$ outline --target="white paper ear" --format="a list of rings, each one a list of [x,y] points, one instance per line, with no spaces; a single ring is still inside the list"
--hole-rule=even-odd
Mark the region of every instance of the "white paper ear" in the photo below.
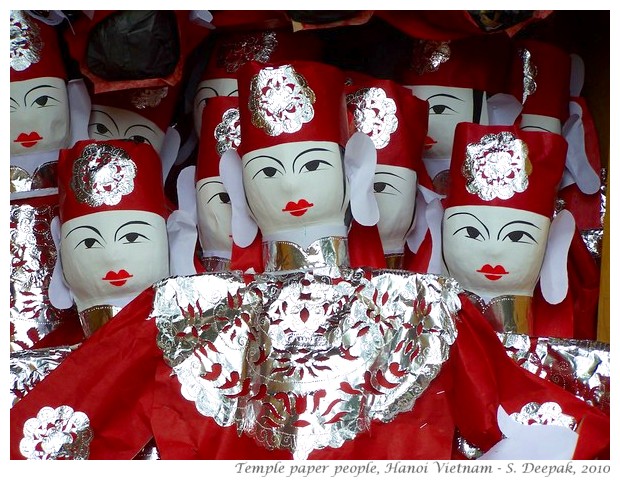
[[[162,166],[163,184],[165,184],[168,175],[177,158],[181,142],[180,136],[176,129],[172,127],[169,127],[166,132],[162,145],[160,153],[160,158]]]
[[[575,231],[575,221],[571,212],[567,210],[562,210],[556,216],[551,224],[549,232],[547,245],[541,270],[540,279],[541,291],[545,300],[551,304],[557,304],[564,300],[568,291],[568,282],[567,265],[568,253]]]
[[[221,156],[219,170],[223,185],[231,200],[232,213],[231,224],[233,239],[236,244],[243,248],[249,246],[254,240],[258,232],[258,227],[254,220],[251,218],[247,204],[243,185],[242,168],[242,162],[240,157],[236,150],[229,149]]]
[[[72,307],[74,302],[71,292],[64,280],[64,276],[62,266],[60,248],[60,222],[58,217],[54,217],[51,223],[51,232],[57,253],[56,261],[48,289],[48,296],[51,304],[55,307],[61,309],[66,309]]]
[[[195,224],[197,224],[197,198],[195,184],[195,178],[196,166],[191,165],[181,170],[177,178],[177,194],[179,209],[187,213],[193,219]]]
[[[523,106],[519,100],[512,95],[501,93],[494,95],[488,99],[487,103],[488,105],[489,125],[514,125],[518,117],[522,110]]]
[[[571,101],[569,105],[571,115],[562,128],[562,134],[568,143],[568,147],[566,161],[566,168],[581,191],[586,194],[593,194],[599,191],[600,187],[600,178],[591,165],[586,154],[585,135],[582,117],[582,110],[580,106],[577,102]],[[570,184],[563,181],[562,186]]]
[[[416,253],[423,241],[429,228],[426,211],[430,202],[435,199],[441,199],[442,196],[423,186],[418,184],[416,195],[416,210],[413,228],[406,239],[407,246],[411,252]]]
[[[376,167],[376,149],[370,137],[361,132],[355,132],[348,141],[345,149],[344,158],[345,174],[349,182],[350,190],[351,213],[357,222],[366,226],[376,225],[379,220],[379,210],[374,192],[374,178]]]
[[[69,103],[71,132],[70,133],[70,142],[69,147],[71,147],[78,141],[89,138],[88,131],[88,126],[91,109],[91,99],[83,79],[76,79],[68,82],[67,87],[67,91]]]
[[[583,59],[579,55],[575,54],[570,54],[571,64],[570,92],[570,97],[576,97],[580,96],[584,85],[585,75],[585,65]]]
[[[427,273],[442,274],[442,262],[441,258],[442,244],[442,236],[441,227],[444,211],[443,206],[440,199],[437,198],[431,201],[426,208],[426,219],[431,235],[432,248]]]
[[[196,245],[198,238],[196,224],[194,220],[188,212],[181,210],[176,210],[170,214],[167,220],[167,226],[169,246],[170,251],[169,260],[170,276],[182,275],[192,275],[196,273],[194,261]]]
[[[212,29],[217,28],[212,24],[213,16],[210,11],[206,10],[191,10],[190,13],[190,21],[196,24],[207,28]]]
[[[477,460],[565,460],[572,459],[579,435],[567,427],[556,425],[548,425],[538,424],[526,425],[518,422],[510,417],[500,405],[497,414],[498,426],[505,437]]]

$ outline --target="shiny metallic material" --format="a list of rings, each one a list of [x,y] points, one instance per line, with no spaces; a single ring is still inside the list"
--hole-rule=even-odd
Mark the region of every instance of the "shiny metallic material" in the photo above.
[[[470,460],[476,459],[484,454],[483,450],[470,443],[459,434],[461,433],[457,431],[455,438],[455,448],[466,458]]]
[[[310,122],[314,117],[314,110],[313,105],[316,100],[315,93],[308,85],[306,79],[294,69],[293,65],[284,65],[276,68],[265,67],[251,80],[250,90],[249,108],[252,113],[252,124],[257,127],[264,130],[269,136],[277,136],[283,133],[293,133],[299,131],[305,123]]]
[[[394,99],[387,97],[386,91],[381,88],[372,87],[368,88],[362,88],[347,96],[347,104],[353,106],[353,119],[356,130],[368,135],[371,139],[377,149],[381,149],[387,146],[390,141],[390,135],[396,131],[398,127],[398,119],[396,116],[397,108]]]
[[[451,54],[450,46],[448,41],[418,40],[414,46],[412,60],[412,68],[418,75],[422,75],[426,73],[437,71],[443,63],[449,61]]]
[[[157,107],[168,94],[168,87],[163,87],[159,88],[147,88],[135,92],[131,99],[131,103],[138,109],[152,108]]]
[[[505,295],[492,298],[488,303],[474,293],[466,290],[465,294],[489,322],[496,332],[517,333],[528,334],[532,332],[530,326],[533,320],[532,305],[532,298],[525,296]]]
[[[222,258],[223,257],[207,256],[208,257],[200,256],[200,262],[205,269],[206,272],[217,272],[226,271],[230,270],[230,259]]]
[[[264,270],[267,272],[288,271],[300,269],[307,269],[324,267],[329,265],[344,266],[349,266],[348,242],[346,237],[328,237],[316,240],[305,249],[294,243],[282,241],[263,242],[263,252]]]
[[[181,384],[181,393],[201,414],[214,419],[221,426],[236,426],[238,432],[249,436],[268,449],[285,449],[291,451],[295,459],[306,459],[313,450],[328,447],[336,448],[369,428],[372,419],[388,423],[401,412],[410,411],[416,400],[438,374],[456,338],[455,318],[460,308],[458,284],[451,278],[385,270],[372,271],[328,267],[306,272],[263,274],[246,283],[240,271],[170,278],[156,284],[152,315],[158,327],[158,344]]]
[[[124,195],[130,194],[134,189],[134,182],[137,172],[137,167],[125,150],[106,144],[90,144],[83,148],[81,156],[74,162],[71,186],[78,201],[96,207],[103,205],[113,206],[118,204]]]
[[[158,448],[154,439],[151,439],[133,459],[134,460],[159,460],[160,456]]]
[[[57,408],[49,407],[43,407],[36,416],[26,421],[23,430],[24,436],[20,443],[20,452],[26,459],[49,460],[57,460],[61,459],[72,460],[78,460],[87,459],[89,455],[89,448],[93,435],[88,416],[81,412],[76,412],[69,406],[61,406]]]
[[[79,317],[85,336],[89,337],[106,323],[122,309],[112,305],[96,305],[80,312],[79,313]]]
[[[74,346],[60,347],[18,351],[10,354],[10,385],[11,407],[25,396],[44,378],[52,371],[73,351],[79,346],[74,344]]]
[[[386,265],[389,269],[399,270],[404,268],[404,254],[389,254],[385,255]]]
[[[31,175],[24,169],[18,166],[10,165],[10,192],[18,192],[29,191],[46,188],[57,188],[57,161],[45,163],[36,168],[35,172]]]
[[[31,191],[31,186],[32,180],[30,174],[26,170],[18,166],[10,165],[10,193],[16,192]]]
[[[511,414],[510,417],[521,424],[528,425],[534,424],[547,425],[556,425],[566,427],[576,431],[577,424],[575,418],[562,412],[560,405],[554,402],[546,402],[542,404],[532,402],[523,406],[520,412]]]
[[[230,149],[237,149],[241,141],[240,130],[240,123],[239,110],[236,108],[232,108],[225,111],[222,116],[222,121],[218,124],[214,130],[214,137],[216,140],[216,152],[221,156],[226,151]]]
[[[588,250],[593,257],[597,259],[601,259],[603,247],[604,228],[597,228],[593,229],[585,230],[581,231],[581,236]]]
[[[548,380],[558,385],[572,394],[608,414],[610,409],[610,372],[611,368],[609,344],[588,340],[567,339],[529,336],[510,333],[497,333],[498,337],[503,344],[509,357],[513,358],[521,367],[540,377]]]
[[[39,28],[36,23],[28,14],[23,11],[17,10],[10,10],[10,64],[11,68],[17,71],[22,71],[27,69],[33,64],[38,63],[41,59],[41,54],[44,44],[41,39]]]
[[[15,351],[29,348],[54,330],[64,321],[74,321],[77,314],[75,308],[60,310],[51,305],[48,294],[49,285],[57,257],[57,252],[51,235],[51,222],[58,213],[58,207],[54,200],[47,205],[35,206],[24,203],[10,205],[10,308],[9,312],[10,322],[10,350]]]
[[[217,62],[219,67],[224,67],[228,73],[234,73],[243,65],[249,61],[256,61],[262,63],[269,62],[271,56],[278,44],[276,32],[270,31],[257,34],[249,34],[240,40],[233,42],[224,42],[218,52]]]
[[[462,168],[462,172],[467,182],[466,188],[469,193],[474,194],[484,201],[488,201],[498,198],[504,200],[511,198],[514,194],[524,192],[528,186],[528,177],[532,170],[532,166],[528,156],[528,148],[525,142],[517,138],[510,132],[501,132],[497,134],[488,134],[481,138],[480,142],[468,144],[466,150],[466,158]]]
[[[523,69],[523,86],[522,103],[524,104],[528,96],[533,94],[536,92],[537,86],[535,79],[537,75],[537,67],[532,61],[531,52],[524,48],[520,48],[518,53],[522,61]]]

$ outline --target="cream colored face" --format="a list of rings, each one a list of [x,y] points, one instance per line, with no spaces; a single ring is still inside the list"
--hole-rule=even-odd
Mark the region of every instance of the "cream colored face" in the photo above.
[[[424,157],[428,159],[450,159],[451,157],[456,125],[461,122],[474,122],[474,104],[473,89],[469,88],[438,86],[417,86],[408,86],[418,98],[429,101],[429,121],[427,138],[425,144]],[[486,94],[483,99],[480,123],[484,124],[488,123],[487,117]]]
[[[70,116],[69,103],[66,83],[63,79],[52,77],[42,77],[27,80],[10,82],[10,128],[11,144],[10,151],[12,155],[16,155],[48,151],[67,148],[70,136]]]
[[[383,247],[384,253],[399,253],[403,251],[407,236],[413,227],[417,181],[417,175],[415,171],[408,168],[384,165],[379,164],[376,169],[374,189],[380,213],[378,228]]]
[[[484,297],[494,297],[502,295],[520,295],[531,296],[538,280],[546,248],[550,222],[549,218],[532,212],[505,207],[491,206],[459,206],[446,209],[443,219],[443,257],[448,274],[456,279],[463,288]]]
[[[540,131],[561,134],[561,123],[559,119],[549,116],[530,114],[522,114],[521,117],[520,129],[527,131]]]
[[[227,96],[238,97],[238,87],[237,80],[232,78],[219,78],[217,79],[202,80],[198,85],[193,105],[193,113],[194,125],[196,134],[200,137],[202,122],[202,115],[207,99],[212,97],[221,96]]]
[[[88,128],[88,133],[90,138],[96,140],[127,139],[142,143],[148,143],[160,154],[161,150],[164,141],[165,133],[152,121],[132,111],[109,106],[93,105],[91,109],[91,113]]]
[[[111,299],[136,295],[155,282],[169,275],[168,248],[168,240],[165,220],[160,216],[150,212],[131,210],[119,210],[93,213],[69,220],[61,226],[61,260],[65,279],[71,290],[79,309],[106,303]]]
[[[250,211],[262,233],[270,236],[279,231],[299,229],[311,226],[344,226],[345,214],[349,201],[343,166],[343,158],[339,145],[333,142],[317,141],[304,141],[287,143],[253,151],[243,155],[243,183]]]
[[[204,252],[215,254],[224,258],[229,258],[232,251],[232,233],[231,220],[232,212],[230,198],[224,187],[220,177],[216,176],[203,179],[196,183],[198,224],[201,245]]]

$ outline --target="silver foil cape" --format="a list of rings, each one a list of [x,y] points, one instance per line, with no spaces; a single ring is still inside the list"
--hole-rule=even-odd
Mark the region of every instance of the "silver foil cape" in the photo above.
[[[70,353],[76,349],[78,345],[71,346],[30,350],[25,350],[11,353],[10,358],[10,385],[11,407],[14,405],[32,390],[35,386],[61,363]]]
[[[110,206],[119,204],[123,196],[131,193],[134,189],[134,182],[137,172],[137,168],[127,152],[121,148],[106,144],[90,144],[85,146],[79,158],[75,160],[73,167],[73,173],[71,181],[71,187],[78,201],[87,204],[92,207],[98,207],[104,204]]]
[[[239,433],[249,435],[267,449],[288,449],[295,459],[306,459],[313,450],[328,447],[338,447],[369,427],[371,420],[391,421],[398,414],[409,410],[439,372],[456,337],[455,316],[460,309],[459,286],[450,278],[399,271],[369,271],[329,267],[312,271],[286,274],[263,274],[246,284],[241,274],[233,272],[169,278],[157,284],[152,316],[158,326],[158,344],[181,385],[181,395],[194,403],[198,411],[223,426],[235,425]]]
[[[461,170],[467,182],[466,187],[468,192],[478,196],[481,200],[488,201],[498,198],[504,200],[511,198],[514,194],[524,192],[528,186],[528,177],[532,170],[532,166],[528,156],[528,148],[526,143],[509,132],[484,135],[479,142],[468,144],[466,150],[466,158]]]
[[[397,109],[395,101],[387,96],[386,92],[381,88],[371,87],[359,89],[354,93],[347,95],[347,103],[353,110],[354,123],[357,130],[368,135],[371,139],[377,149],[381,149],[387,146],[390,141],[390,135],[396,131],[398,127],[398,119],[396,115]]]
[[[60,310],[51,305],[48,294],[48,289],[57,255],[51,232],[51,221],[57,214],[57,204],[51,201],[48,205],[34,206],[27,203],[10,205],[10,311],[10,347],[12,352],[30,348],[55,329],[64,321],[74,321],[77,315],[75,308]]]
[[[44,46],[40,36],[40,30],[36,23],[27,13],[17,10],[10,10],[10,64],[11,68],[17,71],[22,71],[27,69],[33,64],[38,63],[41,59],[41,52]]]
[[[252,79],[250,89],[249,109],[252,113],[252,124],[261,129],[269,136],[278,136],[283,133],[293,133],[299,131],[305,123],[310,122],[314,117],[314,104],[316,100],[314,91],[309,87],[305,78],[290,65],[284,65],[277,68],[266,67],[259,71]]]
[[[223,113],[221,121],[214,130],[213,134],[216,141],[216,151],[220,156],[229,149],[237,149],[241,141],[240,134],[240,122],[239,109],[235,108],[232,108],[227,110]]]

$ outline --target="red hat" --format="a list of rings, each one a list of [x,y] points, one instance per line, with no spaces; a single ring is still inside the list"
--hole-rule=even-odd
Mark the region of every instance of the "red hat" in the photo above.
[[[501,92],[505,90],[510,64],[510,44],[509,37],[504,33],[480,35],[459,40],[445,41],[419,40],[415,41],[412,57],[411,65],[400,73],[400,84],[409,85],[444,86],[466,88],[482,91],[492,94]]]
[[[417,172],[419,177],[428,177],[422,159],[424,143],[428,128],[428,102],[421,100],[413,95],[410,90],[393,81],[377,79],[364,75],[354,73],[350,75],[351,85],[347,86],[347,104],[350,112],[351,132],[361,131],[371,138],[377,149],[377,163],[408,168]],[[432,184],[429,177],[427,186]]]
[[[240,145],[240,127],[238,103],[238,97],[221,96],[209,98],[203,111],[201,132],[196,171],[196,181],[210,177],[219,176],[219,160],[222,154],[230,148],[235,149]]]
[[[95,93],[132,88],[151,88],[177,85],[182,79],[186,58],[207,35],[208,30],[191,20],[191,11],[146,10],[130,11],[114,11],[96,10],[92,18],[81,16],[64,32],[71,57],[75,59],[83,75],[93,83]]]
[[[102,93],[94,94],[91,87],[91,104],[117,108],[132,111],[148,119],[154,123],[165,133],[169,126],[173,123],[173,119],[180,91],[179,85],[173,87],[169,86],[138,88],[114,91],[110,91]]]
[[[552,218],[554,210],[556,195],[563,171],[567,148],[567,143],[560,135],[544,132],[523,131],[514,126],[483,126],[471,123],[461,123],[456,126],[453,152],[450,166],[451,184],[444,208],[466,205],[504,206],[536,213]]]
[[[551,44],[535,40],[523,40],[516,43],[511,75],[510,90],[516,98],[523,102],[523,109],[521,113],[541,115],[557,118],[562,123],[568,119],[569,115],[571,60],[567,52]]]
[[[60,51],[57,31],[54,27],[37,20],[24,11],[18,10],[10,10],[10,78],[12,82],[44,77],[52,77],[67,80],[66,68]]]
[[[225,32],[217,36],[206,67],[202,75],[201,80],[220,78],[237,78],[237,72],[241,66],[249,61],[255,61],[261,63],[282,63],[294,60],[320,60],[322,53],[322,44],[316,35],[306,32],[294,32],[284,29],[277,30],[262,30]]]
[[[312,141],[332,141],[344,147],[348,139],[347,110],[344,90],[345,86],[344,73],[336,67],[314,62],[299,61],[288,64],[267,66],[256,62],[248,62],[238,71],[239,99],[242,142],[239,148],[240,154],[288,142]]]
[[[120,210],[139,210],[152,212],[166,218],[166,203],[163,189],[161,163],[158,155],[151,145],[127,140],[118,140],[102,141],[84,140],[78,142],[70,149],[61,150],[58,164],[59,186],[59,210],[61,222],[65,222],[74,218],[97,212]]]

